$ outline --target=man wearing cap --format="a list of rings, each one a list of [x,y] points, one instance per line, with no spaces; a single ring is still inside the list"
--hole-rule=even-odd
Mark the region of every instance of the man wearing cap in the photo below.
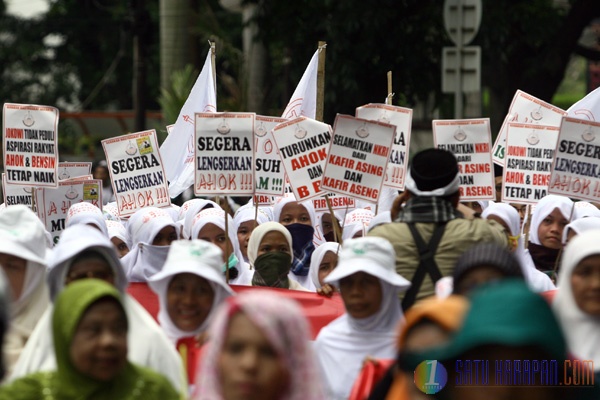
[[[434,294],[435,283],[442,277],[452,275],[455,264],[462,253],[475,244],[482,242],[493,242],[506,247],[508,244],[506,235],[502,227],[496,222],[477,218],[467,219],[457,209],[459,202],[459,173],[457,160],[451,152],[434,148],[420,151],[414,156],[406,178],[405,191],[401,198],[407,201],[391,223],[377,226],[367,234],[388,239],[393,244],[396,254],[396,271],[411,281],[412,285],[403,297],[402,306],[405,311],[417,300]],[[398,210],[392,209],[392,216]]]

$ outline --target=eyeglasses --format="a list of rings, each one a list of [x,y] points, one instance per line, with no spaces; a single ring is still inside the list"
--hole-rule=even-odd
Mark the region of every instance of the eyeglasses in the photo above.
[[[111,271],[86,271],[84,272],[79,272],[67,275],[66,280],[69,282],[89,278],[94,278],[107,281],[114,279],[114,273]]]

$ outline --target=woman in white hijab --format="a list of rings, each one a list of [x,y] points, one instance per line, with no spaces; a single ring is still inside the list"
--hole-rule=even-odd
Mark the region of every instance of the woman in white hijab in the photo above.
[[[558,282],[558,291],[553,301],[552,306],[566,336],[569,351],[579,360],[592,360],[594,364],[596,379],[600,378],[600,249],[598,245],[600,241],[600,230],[590,230],[577,235],[568,243],[564,250],[561,261],[561,271]]]
[[[129,240],[125,226],[119,221],[109,220],[105,221],[108,231],[108,236],[111,241],[115,247],[120,258],[121,258],[128,254],[131,246],[130,240]]]
[[[223,251],[222,270],[223,276],[226,276],[227,270],[229,270],[229,284],[246,285],[250,285],[250,273],[248,264],[243,261],[243,257],[240,251],[236,233],[232,219],[228,215],[227,222],[227,230],[225,223],[225,211],[220,208],[209,208],[203,210],[197,214],[193,220],[190,239],[199,239],[211,242],[219,247]]]
[[[336,268],[338,260],[338,253],[340,245],[335,242],[325,242],[316,248],[311,259],[309,275],[314,286],[315,286],[317,293],[327,296],[330,296],[334,291],[332,286],[324,282],[324,279]]]
[[[122,258],[122,262],[129,282],[145,282],[153,275],[161,270],[166,259],[169,250],[169,246],[173,241],[178,240],[177,226],[167,211],[154,207],[148,207],[137,211],[130,218],[127,225],[127,232],[130,239],[131,245],[129,253]]]
[[[355,209],[347,214],[344,224],[342,236],[343,240],[365,236],[368,230],[369,225],[371,221],[374,217],[374,214],[371,210],[363,208]]]
[[[214,208],[222,210],[219,204],[211,200],[198,198],[194,198],[187,201],[179,208],[179,217],[178,222],[181,226],[181,234],[184,239],[191,239],[192,235],[191,231],[193,226],[196,215],[205,209]]]
[[[315,288],[306,288],[302,286],[295,280],[290,277],[292,276],[291,267],[293,258],[292,247],[292,237],[290,233],[282,224],[272,221],[261,224],[255,228],[250,237],[248,247],[248,256],[250,264],[253,268],[251,282],[253,286],[261,286],[285,288],[294,290],[307,291],[315,291]]]
[[[520,232],[520,217],[518,211],[513,207],[505,203],[490,203],[488,207],[482,212],[482,218],[494,220],[504,227],[507,231],[510,246],[511,250],[518,260],[521,266],[526,281],[533,292],[542,292],[555,289],[555,285],[552,282],[549,276],[538,270],[535,266],[527,249],[524,248],[524,239]]]
[[[108,231],[105,222],[105,218],[101,209],[88,202],[81,202],[70,205],[65,222],[65,229],[76,224],[87,224],[93,226],[99,230],[108,237]]]
[[[50,291],[50,297],[53,301],[66,285],[73,281],[92,277],[105,280],[113,285],[123,294],[125,311],[129,322],[128,341],[128,360],[163,374],[180,393],[187,393],[187,384],[182,362],[174,347],[162,330],[144,308],[125,292],[128,283],[116,252],[111,242],[95,228],[84,225],[76,225],[66,229],[62,234],[60,242],[54,249],[49,265],[47,280]],[[15,379],[39,371],[50,371],[56,369],[56,361],[52,339],[52,307],[49,307],[39,321],[14,369],[10,379]]]
[[[6,208],[0,212],[0,263],[8,281],[12,295],[12,300],[10,310],[10,326],[2,347],[3,351],[4,361],[9,372],[15,364],[33,331],[37,322],[48,307],[49,297],[45,282],[46,270],[45,259],[49,245],[44,226],[35,214],[27,207],[23,205],[13,205]]]
[[[336,319],[320,330],[315,342],[315,352],[318,357],[328,392],[327,398],[333,400],[347,399],[366,357],[394,359],[397,351],[396,340],[398,325],[403,318],[398,295],[409,287],[411,283],[395,272],[395,252],[393,247],[386,239],[375,237],[363,237],[345,241],[339,253],[338,266],[327,277],[324,281],[338,287],[345,305],[346,313]]]
[[[244,205],[237,210],[234,216],[233,221],[234,228],[236,232],[241,253],[245,262],[248,262],[247,251],[249,237],[256,226],[269,221],[269,217],[259,208],[254,207],[251,205]]]
[[[158,296],[160,307],[158,314],[158,321],[170,340],[175,344],[180,338],[193,337],[207,330],[209,324],[216,308],[228,297],[234,293],[226,283],[222,273],[222,252],[219,247],[207,241],[193,239],[189,241],[185,240],[176,241],[172,244],[163,270],[151,277],[148,283],[151,288]]]
[[[579,234],[589,230],[600,229],[600,217],[595,217],[591,216],[577,219],[567,225],[564,230],[562,240],[564,246],[574,237]]]

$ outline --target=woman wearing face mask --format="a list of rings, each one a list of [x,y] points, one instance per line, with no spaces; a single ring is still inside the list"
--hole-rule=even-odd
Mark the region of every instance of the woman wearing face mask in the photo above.
[[[129,282],[145,282],[153,275],[161,270],[166,259],[169,249],[169,245],[174,241],[178,239],[177,226],[169,214],[165,210],[154,207],[148,207],[137,211],[130,218],[127,225],[127,230],[129,238],[131,239],[132,247],[129,253],[121,259]]]
[[[538,202],[532,214],[529,235],[528,249],[536,267],[543,272],[549,273],[554,270],[560,250],[562,249],[562,234],[565,227],[568,224],[573,211],[573,202],[567,197],[556,195],[547,195]]]
[[[127,361],[127,343],[128,321],[120,293],[115,287],[97,279],[87,279],[71,284],[57,299],[52,316],[52,328],[57,366],[55,370],[35,373],[19,379],[6,386],[0,387],[0,398],[16,400],[60,399],[116,399],[137,398],[149,400],[168,399],[175,400],[181,398],[164,377],[149,369],[135,365]]]
[[[403,318],[398,295],[410,286],[410,282],[395,272],[395,252],[393,246],[386,239],[375,237],[364,237],[345,241],[339,253],[338,266],[327,277],[324,281],[338,287],[347,312],[320,330],[315,342],[315,349],[325,380],[328,400],[348,399],[354,382],[362,367],[363,362],[366,357],[393,359],[397,350],[395,344],[398,325]]]
[[[194,220],[191,231],[191,238],[196,239],[204,240],[214,244],[222,250],[223,258],[222,270],[223,276],[226,276],[228,269],[228,284],[247,285],[250,283],[250,275],[249,266],[243,261],[243,257],[240,251],[236,233],[232,219],[228,217],[227,222],[227,233],[225,227],[225,210],[214,208],[210,208],[204,210],[197,214]]]
[[[310,266],[311,257],[315,247],[313,242],[315,221],[316,218],[312,202],[297,202],[292,194],[282,198],[278,203],[274,205],[274,221],[278,222],[287,228],[292,237],[293,249],[292,274],[290,277],[295,280],[302,286],[311,289],[312,283],[308,274]]]
[[[290,279],[290,270],[292,263],[292,238],[288,230],[282,225],[276,222],[267,222],[256,227],[250,237],[248,248],[248,253],[249,261],[254,270],[251,282],[253,286],[264,286],[306,291],[308,290],[300,285],[297,281]]]

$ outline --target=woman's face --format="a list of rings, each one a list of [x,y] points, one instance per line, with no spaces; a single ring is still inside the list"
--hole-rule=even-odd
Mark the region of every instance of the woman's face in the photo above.
[[[574,269],[571,278],[571,285],[575,302],[581,311],[589,315],[596,317],[600,317],[600,254],[587,257],[580,261]]]
[[[239,312],[232,316],[227,329],[225,338],[218,361],[218,368],[223,399],[228,400],[274,400],[282,398],[289,383],[289,372],[280,356],[263,333],[244,313]]]
[[[153,240],[152,245],[157,246],[168,246],[174,241],[178,239],[178,235],[175,227],[171,226],[167,226],[160,230]]]
[[[318,279],[321,286],[325,285],[324,279],[334,270],[337,265],[338,260],[338,256],[335,252],[331,251],[327,251],[323,257],[319,266],[318,275]]]
[[[222,250],[223,256],[223,262],[227,263],[229,256],[234,250],[232,244],[230,240],[225,233],[225,231],[218,226],[211,223],[206,223],[200,230],[198,234],[198,239],[207,241],[212,243],[218,246]]]
[[[112,285],[115,285],[115,275],[113,270],[109,263],[104,259],[100,257],[88,257],[90,258],[85,258],[75,261],[70,267],[65,279],[65,285],[77,280],[89,278],[94,278],[103,280]]]
[[[474,289],[481,286],[486,283],[503,279],[505,276],[499,268],[488,265],[482,265],[471,269],[465,273],[463,275],[458,282],[455,282],[455,287],[454,292],[463,295],[467,295]]]
[[[321,229],[323,233],[323,235],[328,235],[332,233],[334,228],[333,227],[333,222],[332,217],[330,213],[324,213],[321,217]]]
[[[289,244],[285,237],[281,232],[277,231],[268,231],[263,237],[258,249],[257,257],[270,252],[283,252],[291,255]]]
[[[240,246],[240,249],[244,258],[247,258],[247,250],[249,238],[252,232],[256,226],[258,226],[257,222],[253,220],[249,220],[241,223],[238,228],[237,232],[238,242]]]
[[[124,257],[129,251],[129,249],[127,245],[124,241],[117,237],[113,237],[110,239],[116,250],[120,258]]]
[[[187,332],[191,332],[199,328],[208,316],[212,307],[214,299],[214,292],[211,286],[207,280],[197,275],[190,273],[181,273],[174,276],[169,283],[167,291],[167,311],[170,318],[174,325],[179,329]]]
[[[563,216],[558,208],[555,208],[547,217],[543,219],[538,228],[538,237],[541,245],[553,249],[560,249],[562,246],[562,233],[565,227],[568,223],[568,220]]]
[[[13,300],[18,300],[21,295],[26,275],[27,260],[5,253],[0,253],[0,263],[9,283]]]
[[[71,362],[76,370],[86,376],[98,381],[110,381],[120,373],[127,363],[127,318],[121,306],[113,299],[101,299],[87,309],[79,322],[72,339],[69,354]]]
[[[278,222],[285,226],[297,223],[303,224],[307,225],[312,226],[309,212],[307,210],[304,206],[297,202],[293,201],[286,204],[282,209],[279,220]]]
[[[341,294],[346,310],[353,318],[360,319],[369,317],[377,313],[381,306],[382,302],[382,289],[381,284],[378,278],[372,275],[362,272],[357,272],[340,280],[339,284]]]

